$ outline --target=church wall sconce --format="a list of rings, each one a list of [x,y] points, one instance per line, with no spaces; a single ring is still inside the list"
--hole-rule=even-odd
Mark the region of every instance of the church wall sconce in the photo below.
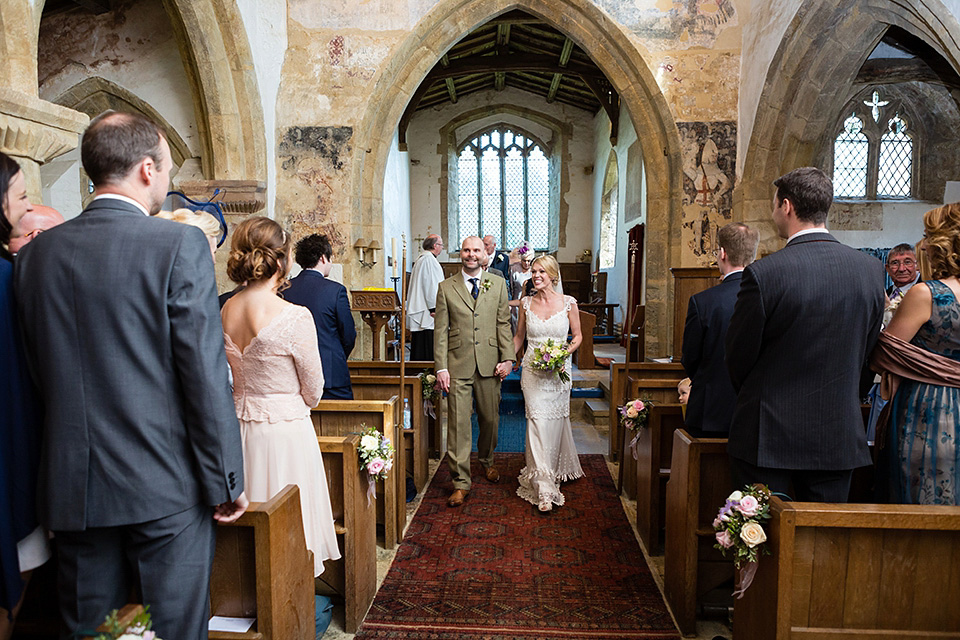
[[[357,257],[362,267],[371,268],[377,264],[377,251],[383,250],[380,244],[377,240],[367,241],[360,237],[354,244],[354,248],[357,253]]]

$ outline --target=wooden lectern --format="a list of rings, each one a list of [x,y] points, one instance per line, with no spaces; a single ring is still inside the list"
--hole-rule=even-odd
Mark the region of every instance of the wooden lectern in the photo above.
[[[372,360],[380,360],[380,336],[381,332],[392,316],[400,312],[400,306],[398,297],[395,291],[391,290],[351,290],[352,310],[360,313],[361,317],[370,328],[373,340],[373,347]]]

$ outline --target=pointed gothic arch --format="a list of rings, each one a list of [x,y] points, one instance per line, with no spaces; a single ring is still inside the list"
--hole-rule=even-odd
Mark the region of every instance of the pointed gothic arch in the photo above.
[[[955,70],[960,69],[960,25],[941,0],[904,0],[894,3],[881,0],[863,0],[855,10],[831,0],[804,0],[793,17],[767,70],[766,83],[757,105],[755,121],[746,150],[741,182],[735,196],[736,218],[761,229],[761,250],[771,250],[777,247],[776,233],[770,218],[771,183],[779,176],[797,167],[814,164],[823,139],[832,132],[836,115],[846,102],[858,71],[890,26],[897,26],[921,38],[941,55]]]
[[[355,129],[358,157],[351,176],[354,217],[362,226],[364,235],[376,237],[382,232],[382,184],[393,134],[409,100],[440,57],[463,36],[485,22],[517,8],[537,16],[564,32],[594,60],[616,89],[628,111],[639,139],[643,141],[645,166],[649,186],[646,204],[649,230],[646,252],[648,263],[646,303],[648,321],[647,349],[655,353],[669,353],[672,306],[669,267],[680,262],[680,199],[682,182],[679,133],[667,104],[646,62],[626,32],[590,0],[441,0],[393,52],[393,59],[378,77],[359,126]]]

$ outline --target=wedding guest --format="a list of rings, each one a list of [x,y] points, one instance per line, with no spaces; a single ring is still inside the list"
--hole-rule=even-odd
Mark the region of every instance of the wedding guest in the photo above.
[[[411,334],[411,343],[410,360],[415,361],[432,361],[434,357],[433,348],[436,300],[439,284],[444,278],[443,271],[438,258],[444,247],[442,238],[436,234],[429,234],[422,243],[422,252],[413,264],[408,285],[407,314],[407,326]]]
[[[0,378],[0,404],[3,408],[4,419],[0,424],[0,640],[9,639],[22,599],[22,595],[33,569],[47,561],[50,555],[45,531],[38,524],[36,513],[36,477],[39,464],[41,427],[39,403],[24,360],[13,295],[13,266],[8,254],[0,258],[0,368],[4,373]],[[0,153],[0,240],[4,244],[11,241],[10,232],[34,210],[27,195],[24,176],[17,163],[7,155]]]
[[[920,279],[917,258],[913,246],[906,243],[901,243],[892,248],[888,254],[885,268],[893,283],[886,292],[888,297],[892,300],[903,297]]]
[[[885,375],[881,387],[886,398],[892,397],[889,428],[878,423],[878,442],[881,452],[878,470],[880,491],[887,490],[890,501],[899,503],[960,505],[960,343],[960,211],[960,202],[931,210],[924,215],[924,238],[919,245],[931,264],[932,278],[909,288],[888,328],[883,332],[872,356],[872,365]]]
[[[289,235],[275,222],[265,217],[253,217],[244,221],[234,230],[227,270],[229,279],[247,286],[223,304],[222,317],[227,358],[234,375],[234,400],[241,433],[247,497],[254,501],[267,501],[289,484],[298,484],[306,543],[314,558],[313,575],[321,575],[325,560],[340,558],[322,458],[309,413],[323,395],[324,379],[313,318],[309,309],[286,301],[276,294],[283,289],[291,263]]]
[[[690,378],[686,377],[679,382],[677,387],[678,395],[678,403],[682,405],[687,405],[688,403],[692,382]]]
[[[201,210],[196,211],[185,208],[181,208],[173,211],[162,210],[156,214],[156,217],[194,226],[200,229],[204,234],[210,247],[211,256],[215,258],[215,254],[222,229],[218,220],[211,214]]]
[[[9,242],[9,249],[11,254],[15,255],[38,234],[57,225],[62,224],[65,220],[59,212],[51,207],[43,205],[33,205],[33,209],[22,216],[17,224],[12,227]]]

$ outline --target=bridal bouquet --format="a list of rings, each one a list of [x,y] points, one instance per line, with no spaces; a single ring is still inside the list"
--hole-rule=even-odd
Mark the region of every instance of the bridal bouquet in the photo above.
[[[118,610],[113,610],[106,618],[103,624],[107,629],[107,633],[100,633],[95,640],[161,640],[151,628],[152,624],[148,611],[149,605],[146,605],[125,628],[118,619]]]
[[[770,491],[764,484],[754,484],[731,494],[719,511],[713,523],[716,541],[715,547],[725,555],[729,551],[734,554],[734,564],[738,571],[737,586],[734,595],[739,599],[752,582],[757,569],[759,556],[763,553],[769,553],[764,544],[767,538],[761,523],[770,519],[769,509]]]
[[[360,445],[358,451],[361,463],[366,470],[371,480],[386,480],[393,464],[394,448],[390,441],[374,428],[365,428],[361,433]],[[361,428],[366,426],[362,423]]]
[[[637,398],[618,408],[620,416],[620,423],[627,429],[631,431],[635,431],[646,426],[650,408],[653,406],[649,400],[645,401]]]
[[[570,381],[569,373],[565,370],[567,359],[570,355],[566,344],[555,341],[548,338],[545,342],[535,347],[530,363],[533,368],[538,370],[555,373],[560,381],[565,383]]]

